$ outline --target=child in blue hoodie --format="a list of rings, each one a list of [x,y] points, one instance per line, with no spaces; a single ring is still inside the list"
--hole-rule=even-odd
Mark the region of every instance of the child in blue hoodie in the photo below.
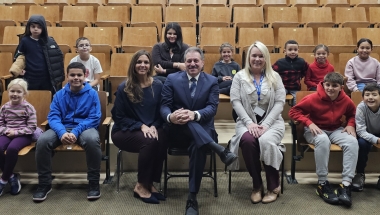
[[[60,145],[65,145],[69,150],[74,143],[80,145],[86,152],[86,156],[88,171],[89,188],[88,190],[87,199],[92,200],[100,198],[100,190],[99,186],[101,159],[102,154],[101,152],[98,128],[101,118],[101,112],[100,101],[96,91],[85,80],[86,67],[82,63],[74,62],[67,67],[67,74],[68,82],[65,87],[56,93],[51,104],[48,119],[50,129],[43,133],[38,140],[36,146],[36,159],[39,183],[36,191],[33,195],[33,201],[44,201],[48,193],[52,191],[51,184],[52,180],[51,171],[51,155],[53,150]]]

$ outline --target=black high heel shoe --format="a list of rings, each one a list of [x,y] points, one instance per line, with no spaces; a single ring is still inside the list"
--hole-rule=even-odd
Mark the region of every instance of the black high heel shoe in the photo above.
[[[166,200],[165,196],[161,193],[157,192],[153,192],[151,193],[152,195],[153,196],[160,201],[166,201]]]
[[[134,192],[134,197],[137,198],[141,199],[144,203],[155,204],[159,204],[159,202],[156,197],[152,194],[149,198],[144,198],[140,196],[137,192]]]

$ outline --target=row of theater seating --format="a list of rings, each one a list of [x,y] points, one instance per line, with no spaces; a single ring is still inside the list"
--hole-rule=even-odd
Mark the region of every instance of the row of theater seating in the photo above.
[[[371,39],[374,45],[374,52],[380,53],[380,36],[380,28],[359,28],[355,29],[347,28],[320,28],[316,29],[308,28],[280,28],[276,30],[271,28],[242,28],[237,32],[232,28],[206,27],[202,28],[199,36],[196,35],[196,30],[191,27],[183,27],[183,42],[193,46],[199,45],[206,53],[218,53],[219,46],[224,42],[228,42],[238,49],[241,54],[249,45],[258,40],[266,44],[270,52],[276,52],[276,48],[283,48],[284,43],[288,40],[293,39],[299,43],[301,52],[311,53],[316,44],[324,44],[330,47],[330,52],[334,53],[355,52],[357,39],[365,37]],[[64,53],[70,52],[74,52],[75,42],[80,36],[84,36],[90,39],[94,52],[100,52],[109,53],[111,50],[113,53],[122,52],[133,53],[139,49],[145,49],[150,51],[155,44],[160,41],[157,36],[157,32],[155,27],[125,27],[121,29],[116,27],[84,27],[82,35],[78,27],[48,27],[48,32],[50,36],[54,37]],[[3,35],[0,33],[3,42],[0,46],[0,52],[14,52],[19,41],[18,34],[22,34],[25,30],[24,26],[5,26]],[[163,42],[164,35],[161,39]]]
[[[171,5],[175,5],[212,6],[218,6],[233,7],[238,6],[253,7],[257,7],[261,6],[265,7],[270,6],[293,6],[295,7],[304,5],[319,6],[333,6],[337,5],[350,6],[363,6],[374,5],[378,4],[378,0],[57,0],[4,0],[4,4],[27,4],[25,3],[34,4],[50,4],[59,3],[69,5],[85,4],[104,5],[121,5],[119,4],[128,5],[160,5],[163,7]]]

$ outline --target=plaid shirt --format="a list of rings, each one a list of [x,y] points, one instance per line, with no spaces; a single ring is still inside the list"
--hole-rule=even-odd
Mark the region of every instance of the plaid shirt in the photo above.
[[[284,57],[286,58],[282,58],[272,65],[273,70],[277,72],[278,72],[282,79],[284,86],[286,90],[296,90],[296,91],[301,89],[301,85],[300,80],[304,77],[309,66],[307,62],[302,58],[297,57],[293,59],[292,59],[287,56]]]

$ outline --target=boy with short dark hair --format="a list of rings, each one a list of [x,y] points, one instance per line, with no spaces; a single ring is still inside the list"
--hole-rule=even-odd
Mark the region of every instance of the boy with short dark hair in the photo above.
[[[87,178],[89,182],[87,199],[94,200],[100,197],[100,190],[99,181],[100,177],[101,155],[102,157],[98,128],[101,118],[101,112],[100,101],[97,93],[85,80],[86,67],[81,63],[75,62],[68,65],[67,70],[67,76],[68,82],[65,87],[56,93],[50,106],[50,111],[48,115],[48,120],[50,129],[44,132],[37,141],[35,157],[36,161],[39,181],[37,189],[33,194],[33,200],[39,202],[44,201],[52,189],[52,168],[51,163],[53,150],[57,147],[63,144],[67,149],[71,149],[73,144],[78,144],[86,151],[87,173]]]
[[[370,83],[365,86],[363,90],[362,95],[363,100],[357,107],[355,118],[356,124],[356,131],[358,136],[359,150],[358,161],[356,167],[356,174],[353,180],[353,189],[357,191],[362,191],[365,183],[365,175],[364,171],[368,160],[368,154],[371,149],[373,144],[380,144],[380,113],[379,109],[380,105],[380,86],[375,83]],[[377,188],[380,189],[380,176],[377,184]]]
[[[288,40],[285,44],[284,49],[285,57],[278,60],[272,65],[272,69],[279,73],[282,79],[287,94],[291,94],[293,97],[293,105],[295,104],[296,98],[296,92],[301,89],[301,79],[304,77],[309,66],[307,62],[302,58],[298,57],[298,48],[299,50],[298,43],[294,40]]]
[[[347,206],[351,206],[351,183],[355,173],[355,168],[358,156],[358,143],[356,138],[355,123],[355,106],[353,102],[343,91],[343,76],[335,72],[327,74],[324,78],[324,81],[317,85],[317,92],[304,97],[299,103],[290,109],[289,115],[292,119],[304,124],[305,128],[304,136],[307,142],[315,145],[314,156],[315,154],[316,172],[318,179],[317,194],[326,202],[332,204],[336,204],[340,202]],[[339,145],[343,151],[343,162],[342,183],[335,192],[331,188],[327,179],[328,171],[328,165],[331,143]],[[347,126],[343,129],[341,120],[342,116],[346,116]]]
[[[91,87],[98,91],[100,86],[99,84],[101,75],[100,75],[103,71],[99,60],[94,56],[90,54],[92,50],[91,44],[89,39],[85,37],[81,37],[76,40],[76,50],[78,54],[78,55],[71,59],[70,62],[71,63],[75,62],[79,62],[83,64],[86,68],[85,81],[89,83]]]

